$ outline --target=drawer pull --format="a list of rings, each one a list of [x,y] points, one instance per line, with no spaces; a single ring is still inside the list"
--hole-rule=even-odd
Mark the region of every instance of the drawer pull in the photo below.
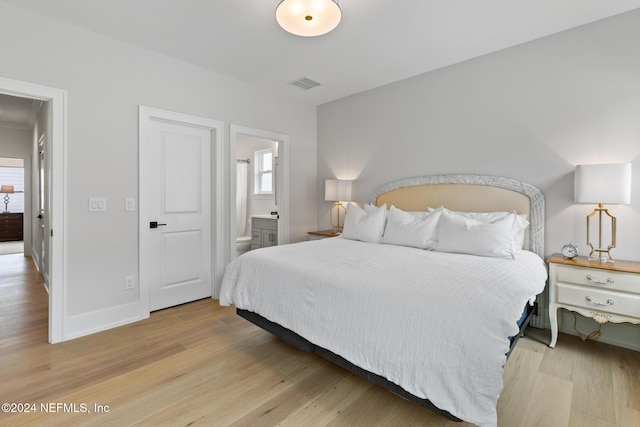
[[[608,278],[607,277],[606,282],[602,281],[594,280],[592,276],[589,273],[587,276],[586,274],[586,279],[590,282],[596,285],[603,285],[612,284],[615,282],[613,278]]]
[[[614,305],[614,301],[611,299],[607,299],[606,303],[603,303],[595,301],[589,296],[586,296],[586,300],[591,303],[595,305],[602,306],[610,306]]]

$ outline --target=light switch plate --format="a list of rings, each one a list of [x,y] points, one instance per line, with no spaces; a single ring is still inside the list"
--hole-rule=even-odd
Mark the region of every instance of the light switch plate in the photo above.
[[[125,211],[135,211],[135,199],[133,198],[126,198],[125,201]]]
[[[99,198],[91,197],[93,198],[89,198],[88,205],[88,211],[93,212],[106,211],[106,199],[104,198]]]

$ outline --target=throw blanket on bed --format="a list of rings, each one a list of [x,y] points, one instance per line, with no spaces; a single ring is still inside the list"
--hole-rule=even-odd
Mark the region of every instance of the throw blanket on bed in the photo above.
[[[390,380],[416,396],[428,399],[437,406],[462,419],[481,426],[497,425],[496,405],[503,386],[502,376],[510,337],[518,333],[517,323],[527,302],[531,303],[544,288],[547,275],[543,259],[525,250],[513,260],[434,252],[399,246],[366,243],[339,238],[332,238],[249,251],[228,265],[221,288],[220,305],[231,305],[254,312],[295,332],[310,341],[339,355],[360,367]]]

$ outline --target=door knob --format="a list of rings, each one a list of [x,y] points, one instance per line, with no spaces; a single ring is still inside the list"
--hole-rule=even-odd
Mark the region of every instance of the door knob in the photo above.
[[[159,227],[160,226],[164,226],[168,225],[164,223],[159,223],[156,221],[151,221],[149,224],[151,229],[154,229]]]

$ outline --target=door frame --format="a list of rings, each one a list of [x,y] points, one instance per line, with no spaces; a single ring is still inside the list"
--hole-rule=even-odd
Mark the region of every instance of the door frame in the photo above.
[[[282,133],[233,124],[230,124],[229,153],[228,161],[229,167],[228,181],[229,185],[229,208],[227,213],[229,226],[227,230],[226,240],[228,245],[228,258],[224,261],[228,263],[236,257],[236,185],[236,151],[238,135],[240,134],[261,139],[269,140],[278,142],[278,167],[276,175],[276,188],[279,218],[278,223],[278,244],[288,244],[290,238],[289,227],[289,136]]]
[[[49,181],[48,192],[48,229],[50,233],[49,244],[49,270],[48,279],[49,302],[48,325],[48,342],[53,343],[65,341],[65,317],[64,306],[66,291],[65,281],[67,269],[66,261],[67,257],[65,241],[66,237],[66,223],[65,208],[67,204],[66,182],[66,171],[65,164],[67,151],[66,146],[67,125],[66,121],[67,113],[67,92],[63,90],[0,77],[0,93],[25,98],[40,100],[50,102],[51,108],[50,112],[51,130],[48,149],[47,176]]]
[[[147,158],[142,141],[149,138],[150,128],[149,123],[154,120],[199,127],[210,130],[213,134],[210,160],[212,197],[211,202],[212,225],[211,230],[211,260],[212,296],[217,297],[224,268],[225,255],[224,250],[224,217],[223,213],[224,199],[224,158],[223,154],[224,124],[220,121],[139,105],[139,192],[138,196],[139,204],[139,249],[143,238],[142,231],[148,229],[150,219],[147,207],[142,201],[146,189],[142,177],[148,167],[146,162]],[[142,253],[139,251],[139,271],[140,313],[141,318],[149,317],[150,313],[149,296],[149,284],[143,271],[143,265]]]

